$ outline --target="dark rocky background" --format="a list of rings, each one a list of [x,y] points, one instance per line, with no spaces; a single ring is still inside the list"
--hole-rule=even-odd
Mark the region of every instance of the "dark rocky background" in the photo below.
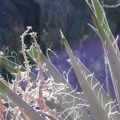
[[[53,63],[57,66],[60,71],[66,70],[67,71],[70,66],[69,65],[69,64],[65,62],[68,57],[60,40],[60,35],[59,30],[60,28],[63,32],[66,38],[70,44],[73,50],[75,55],[80,58],[83,63],[93,72],[94,72],[98,79],[102,81],[102,83],[105,83],[106,81],[104,58],[103,50],[101,44],[101,43],[98,37],[92,30],[88,25],[87,22],[93,24],[87,7],[85,1],[86,0],[0,0],[0,50],[7,51],[8,55],[12,51],[16,51],[18,54],[21,49],[20,36],[24,31],[26,28],[26,26],[32,26],[34,31],[38,32],[38,42],[40,45],[42,50],[46,55],[46,48],[50,48],[58,55],[59,59],[55,58],[53,54],[51,54],[51,59]],[[120,20],[120,7],[115,7],[117,8],[105,8],[105,9],[109,24],[114,35],[116,37],[117,34],[119,34]],[[118,0],[100,0],[102,5],[112,5],[117,4]],[[75,76],[73,75],[73,77],[70,77],[70,81],[73,85],[74,84]],[[26,40],[26,44],[30,47],[31,42],[28,37]],[[8,46],[9,52],[6,49]]]

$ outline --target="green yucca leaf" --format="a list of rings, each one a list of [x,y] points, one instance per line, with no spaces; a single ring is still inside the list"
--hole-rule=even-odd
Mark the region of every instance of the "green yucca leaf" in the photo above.
[[[5,67],[8,72],[11,73],[16,73],[18,71],[14,68],[17,66],[19,66],[19,65],[13,62],[5,57],[1,57],[0,62],[1,60],[1,65],[2,63],[3,67]],[[25,71],[25,68],[23,67],[21,67],[21,71]]]
[[[36,58],[37,60],[38,54],[37,50],[32,44],[30,48],[30,50],[29,48],[26,52],[34,63],[36,63]]]
[[[111,41],[112,43],[114,40],[114,38],[111,31],[107,21],[105,12],[99,1],[100,0],[91,0],[92,4],[92,9],[93,7],[94,11],[96,17],[99,21],[104,30],[108,33],[108,37]],[[88,1],[89,0],[86,0],[87,4],[89,4],[90,5]]]
[[[65,46],[67,52],[70,58],[72,65],[77,77],[81,87],[84,93],[87,100],[90,105],[92,112],[94,118],[98,120],[101,120],[100,116],[104,117],[101,119],[108,120],[109,120],[106,113],[105,112],[100,104],[96,96],[95,95],[95,94],[87,82],[85,78],[85,76],[83,76],[82,71],[79,66],[79,64],[78,64],[76,59],[72,52],[72,51],[69,46],[65,38],[62,33],[61,31],[62,40]],[[100,110],[98,111],[96,111],[96,108]]]
[[[92,89],[94,86],[94,90],[93,90],[96,95],[101,103],[102,106],[104,106],[110,102],[111,100],[108,96],[106,92],[104,91],[103,87],[99,84],[97,83],[99,83],[97,79],[96,79],[94,75],[92,76],[90,71],[85,67],[83,63],[79,60],[79,62],[78,60],[81,70],[82,70],[87,74],[85,75],[90,77],[87,77],[87,80],[89,84],[91,87]],[[117,114],[113,114],[111,115],[113,119],[117,120],[117,118],[118,120],[120,116],[118,112]],[[113,111],[117,111],[118,110],[114,107],[113,106],[115,106],[115,104],[113,103],[110,104],[111,108],[112,108],[113,107],[112,112]],[[110,111],[109,106],[105,108],[106,113],[109,114]],[[91,85],[92,83],[92,87]],[[91,110],[91,107],[90,108]]]
[[[69,46],[62,33],[61,32],[62,36],[62,39],[63,41],[68,54],[71,60],[72,65],[77,77],[83,91],[87,100],[90,105],[90,108],[92,112],[94,118],[98,120],[101,120],[101,115],[102,117],[102,119],[105,120],[109,120],[108,115],[108,114],[105,109],[104,109],[102,105],[98,99],[94,91],[90,86],[90,82],[89,84],[85,77],[83,73],[84,73],[84,69],[80,67],[80,65],[75,58],[75,57],[72,52]],[[116,119],[114,120],[119,120],[120,117],[119,114],[117,114],[114,116],[115,115],[111,116]],[[109,100],[107,95],[104,92],[103,94],[105,95],[105,99],[108,99]],[[97,88],[100,90],[100,87]]]
[[[109,28],[108,24],[105,13],[101,5],[100,4],[99,0],[91,0],[93,9],[94,9],[96,17],[100,20],[99,21],[102,25],[104,29],[108,29],[109,31],[108,27]]]
[[[109,65],[109,67],[112,73],[111,72],[113,79],[112,79],[114,87],[114,88],[116,95],[118,103],[120,104],[119,95],[120,97],[120,78],[119,80],[120,76],[119,72],[120,70],[120,61],[118,56],[112,44],[112,43],[109,38],[108,35],[104,29],[101,25],[99,21],[96,17],[94,13],[88,3],[88,6],[90,10],[92,18],[97,29],[103,45],[104,49],[106,53]],[[117,83],[116,85],[116,81],[117,79]],[[117,85],[117,89],[116,87]]]
[[[7,96],[12,102],[16,104],[16,106],[17,106],[22,110],[23,110],[24,113],[32,120],[43,120],[43,118],[31,107],[17,95],[10,89],[0,80],[0,93]]]
[[[1,57],[0,61],[3,67],[14,77],[15,77],[13,73],[17,73],[17,70],[15,68],[16,66],[20,66],[19,65],[4,57]],[[31,71],[30,72],[30,77],[32,80],[36,80],[37,76]],[[23,67],[21,67],[21,71],[25,71],[25,68]]]

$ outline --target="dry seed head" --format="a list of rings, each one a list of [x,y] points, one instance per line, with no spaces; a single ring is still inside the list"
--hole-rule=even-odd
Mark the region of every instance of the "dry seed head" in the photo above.
[[[20,66],[15,66],[15,68],[19,73],[22,67]]]
[[[30,34],[33,39],[33,37],[37,38],[37,33],[33,31],[34,32],[29,33],[29,36]]]
[[[32,30],[32,26],[28,26],[26,27],[28,30]]]

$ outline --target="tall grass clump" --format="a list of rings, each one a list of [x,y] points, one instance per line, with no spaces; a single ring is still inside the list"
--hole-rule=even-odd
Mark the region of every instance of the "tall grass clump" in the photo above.
[[[95,27],[89,24],[94,31],[98,34],[101,40],[104,50],[107,61],[107,65],[109,66],[110,74],[112,79],[113,91],[115,93],[115,97],[113,99],[111,91],[109,88],[105,91],[99,81],[95,77],[84,65],[79,59],[75,57],[70,47],[61,30],[60,31],[61,37],[64,44],[67,52],[69,56],[69,62],[71,66],[70,70],[68,72],[65,76],[62,76],[49,59],[46,58],[43,54],[40,47],[37,42],[37,35],[33,30],[32,32],[32,27],[28,26],[25,32],[21,36],[21,49],[22,47],[21,53],[24,59],[22,66],[16,63],[11,61],[8,56],[4,56],[4,52],[0,52],[0,60],[1,66],[5,68],[11,75],[13,79],[12,78],[12,83],[5,81],[1,75],[0,78],[0,119],[3,120],[9,119],[7,120],[102,120],[120,120],[120,77],[119,70],[120,72],[119,50],[117,44],[117,39],[115,39],[109,27],[104,10],[103,9],[98,0],[92,0],[89,2],[86,0],[91,16],[95,25]],[[78,80],[83,92],[77,92],[75,88],[74,90],[69,83],[68,76],[72,67],[75,72]],[[26,36],[31,36],[32,40],[32,45],[28,50],[24,41]],[[34,66],[36,69],[37,73],[32,70]]]

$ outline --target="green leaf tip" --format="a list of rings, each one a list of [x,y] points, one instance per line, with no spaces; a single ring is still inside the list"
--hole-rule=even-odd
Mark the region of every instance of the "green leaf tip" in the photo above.
[[[60,34],[63,42],[65,42],[65,38],[61,30],[62,29],[58,29],[60,30]]]

